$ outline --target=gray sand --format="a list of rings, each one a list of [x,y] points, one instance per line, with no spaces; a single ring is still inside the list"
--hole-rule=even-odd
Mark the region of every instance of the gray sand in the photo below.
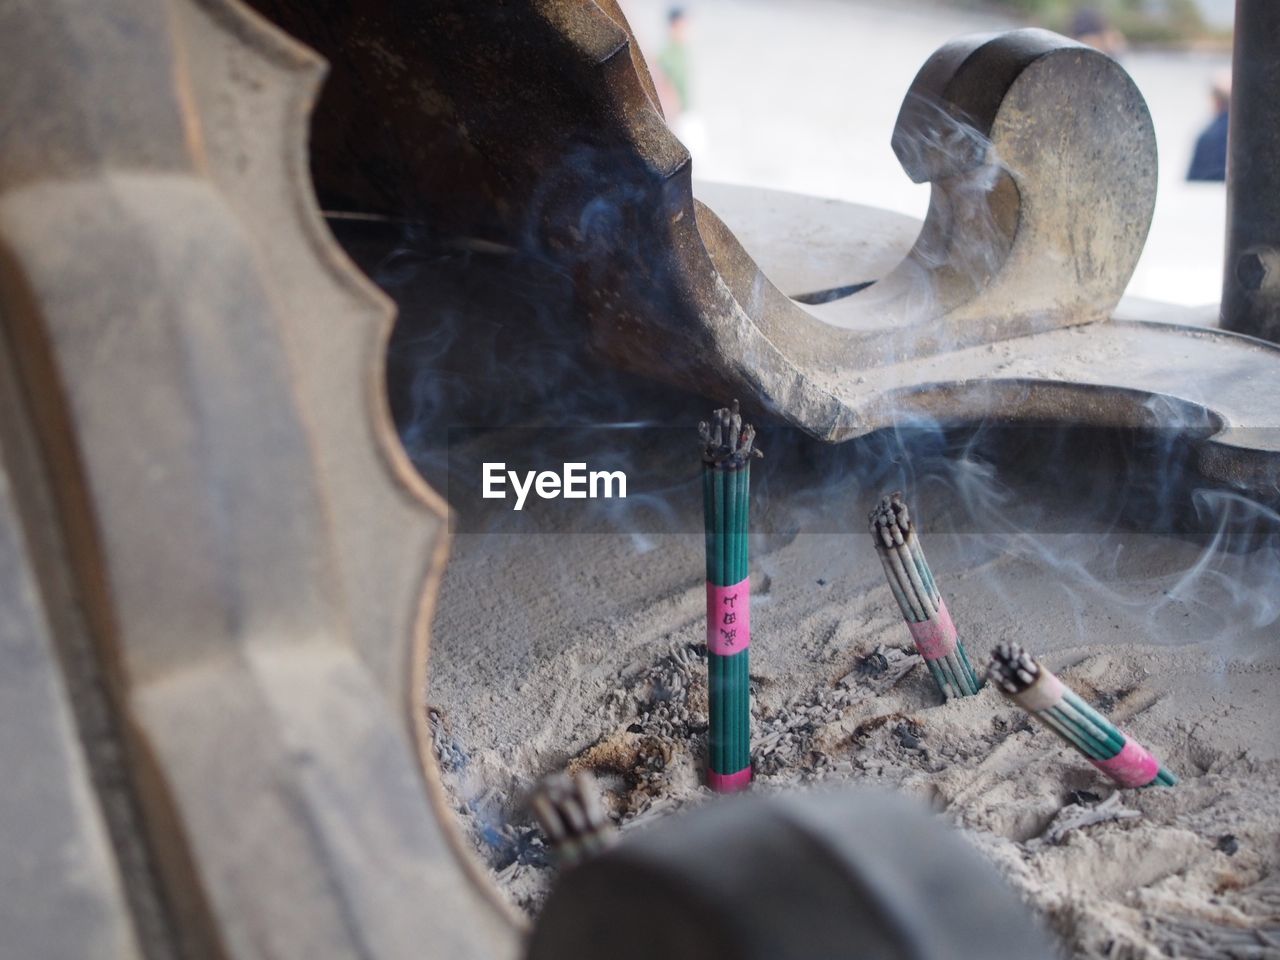
[[[982,497],[1004,487],[955,481],[908,491],[933,570],[975,664],[1000,640],[1018,640],[1152,750],[1183,779],[1176,788],[1116,792],[1105,778],[989,687],[973,698],[943,703],[916,656],[865,532],[753,536],[753,750],[759,791],[836,778],[890,786],[924,799],[968,836],[1041,913],[1078,958],[1280,957],[1280,712],[1276,711],[1280,649],[1275,642],[1277,562],[1272,549],[1230,556],[1206,541],[1113,530],[1020,534],[1010,518],[1028,503],[1037,517],[1072,511],[1052,487],[1022,494],[977,525],[984,533],[948,533],[929,518],[989,510]],[[568,766],[593,768],[623,829],[641,829],[682,806],[712,799],[700,783],[705,720],[703,545],[701,535],[458,535],[435,621],[428,699],[437,719],[437,746],[464,825],[498,882],[519,907],[535,912],[552,873],[521,799],[539,775]],[[875,497],[852,477],[834,481],[821,498],[828,507],[863,515]]]

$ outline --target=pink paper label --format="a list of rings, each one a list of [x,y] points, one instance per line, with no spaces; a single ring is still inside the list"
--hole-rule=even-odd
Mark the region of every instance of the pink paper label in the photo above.
[[[721,656],[730,656],[746,650],[750,644],[750,584],[748,578],[730,586],[717,586],[707,582],[707,621],[706,642],[709,653]]]
[[[933,618],[922,622],[908,622],[908,626],[919,654],[926,660],[937,660],[954,651],[957,644],[957,632],[944,602],[940,601],[938,614]]]
[[[750,785],[752,777],[752,770],[749,766],[733,774],[719,774],[712,770],[708,770],[708,785],[715,793],[730,793],[744,790]]]
[[[1160,766],[1159,761],[1144,748],[1132,739],[1127,739],[1119,754],[1107,760],[1091,760],[1090,762],[1109,776],[1122,787],[1141,787],[1150,784],[1158,775]]]

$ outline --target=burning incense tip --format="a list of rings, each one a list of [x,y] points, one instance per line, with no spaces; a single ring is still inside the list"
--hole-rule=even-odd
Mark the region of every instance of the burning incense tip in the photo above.
[[[1008,697],[1047,726],[1052,731],[1122,787],[1139,787],[1154,784],[1173,787],[1178,779],[1143,747],[1123,733],[1016,643],[1001,643],[993,651],[987,675]]]
[[[1035,684],[1040,675],[1040,667],[1020,645],[1005,642],[997,646],[993,652],[992,659],[988,669],[988,675],[1006,694],[1015,697],[1023,693]]]
[[[572,776],[566,773],[557,773],[543,779],[534,789],[527,802],[563,867],[573,865],[607,848],[614,839],[615,829],[602,804],[598,787],[591,772],[583,770]]]
[[[698,424],[702,447],[706,566],[708,677],[708,787],[721,794],[747,788],[751,780],[749,660],[750,632],[750,593],[748,528],[750,459],[763,455],[754,447],[755,429],[742,421],[736,400],[731,407],[715,410],[711,421]]]
[[[703,447],[703,462],[725,468],[735,468],[743,466],[749,459],[763,457],[763,452],[754,447],[755,428],[742,422],[738,401],[734,400],[731,407],[714,410],[711,421],[699,422],[699,434]]]
[[[977,694],[981,684],[958,635],[925,557],[907,507],[899,491],[884,497],[869,514],[870,530],[892,591],[917,647],[942,695],[947,698]]]

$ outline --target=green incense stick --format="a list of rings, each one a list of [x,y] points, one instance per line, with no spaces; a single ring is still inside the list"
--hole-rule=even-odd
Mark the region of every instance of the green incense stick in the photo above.
[[[920,544],[918,533],[899,491],[883,498],[869,515],[870,529],[892,593],[908,626],[917,650],[923,658],[936,685],[945,698],[975,695],[981,687],[981,683],[961,642]]]
[[[745,788],[751,780],[749,661],[750,629],[750,599],[748,531],[750,460],[763,454],[754,448],[754,428],[743,424],[736,400],[731,408],[715,410],[712,421],[699,424],[702,445],[707,597],[708,692],[708,785],[717,792],[731,792]]]
[[[993,652],[988,674],[1004,694],[1034,716],[1122,787],[1137,787],[1150,785],[1175,786],[1178,778],[1136,741],[1128,737],[1016,643],[1001,643]]]

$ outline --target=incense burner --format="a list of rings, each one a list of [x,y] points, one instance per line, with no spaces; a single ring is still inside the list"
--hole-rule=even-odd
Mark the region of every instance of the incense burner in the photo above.
[[[905,105],[893,143],[908,175],[935,186],[923,226],[852,206],[834,215],[832,240],[876,224],[904,238],[903,249],[855,255],[777,245],[809,212],[803,200],[777,198],[770,223],[758,221],[758,198],[725,192],[708,205],[694,199],[689,156],[666,128],[642,59],[613,0],[476,4],[257,0],[257,14],[235,0],[15,0],[0,13],[0,75],[12,105],[0,137],[0,599],[15,639],[0,654],[15,696],[4,701],[0,764],[24,775],[0,825],[4,851],[21,850],[5,936],[24,957],[517,957],[524,930],[464,847],[440,783],[424,701],[429,624],[446,553],[445,504],[411,468],[388,411],[383,370],[392,306],[337,246],[321,211],[409,220],[496,250],[532,250],[572,287],[562,317],[595,352],[636,373],[744,402],[826,440],[845,440],[911,416],[955,422],[987,417],[1142,425],[1158,422],[1153,402],[1186,414],[1205,475],[1251,492],[1275,489],[1280,358],[1269,342],[1153,319],[1119,300],[1146,233],[1154,190],[1154,145],[1144,104],[1122,69],[1102,56],[1039,30],[949,44],[925,65]],[[792,295],[876,283],[816,306]],[[839,268],[795,279],[812,256]],[[916,827],[885,810],[885,836]],[[850,881],[860,868],[849,849],[836,873]]]
[[[1156,144],[1146,104],[1122,67],[1106,55],[1040,29],[971,37],[945,45],[922,67],[903,102],[891,143],[907,177],[932,186],[925,222],[864,207],[752,190],[695,187],[689,155],[666,127],[641,54],[614,4],[554,3],[465,18],[451,2],[426,5],[409,14],[390,1],[366,5],[357,20],[339,4],[259,0],[259,8],[332,61],[334,71],[318,106],[313,173],[323,203],[401,217],[422,209],[451,230],[534,250],[572,278],[578,336],[620,367],[781,418],[820,438],[838,441],[914,420],[951,424],[997,419],[1148,427],[1169,410],[1195,435],[1204,476],[1256,492],[1276,489],[1278,354],[1272,345],[1193,322],[1186,312],[1121,299],[1150,225],[1156,186]],[[496,74],[470,51],[489,49],[504,29],[524,32],[543,46],[521,50]],[[469,132],[444,166],[416,145],[454,141],[459,124]],[[405,93],[397,77],[403,64],[430,78],[431,95]],[[403,140],[391,145],[373,127],[400,130]],[[372,105],[353,109],[365,90],[378,92]],[[1265,321],[1232,327],[1265,335]],[[529,103],[544,107],[531,124]],[[467,97],[483,86],[493,97]]]

